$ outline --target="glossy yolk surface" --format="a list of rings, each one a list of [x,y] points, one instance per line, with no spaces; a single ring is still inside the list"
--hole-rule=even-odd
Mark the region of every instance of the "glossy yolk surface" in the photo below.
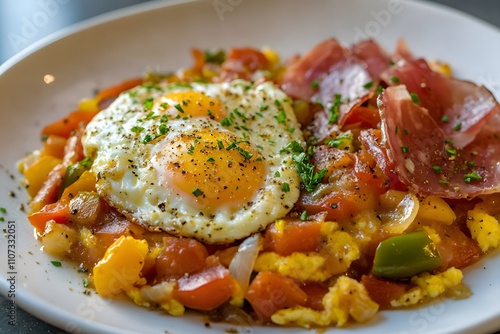
[[[263,184],[266,173],[266,165],[260,153],[248,142],[238,140],[237,136],[225,131],[209,130],[205,129],[194,132],[184,133],[167,143],[168,147],[164,147],[157,154],[156,158],[161,169],[157,172],[163,176],[166,187],[175,186],[182,196],[199,209],[208,212],[221,208],[237,209],[249,202]]]
[[[226,117],[227,114],[226,109],[220,100],[210,97],[203,93],[195,91],[187,91],[183,92],[179,92],[169,93],[161,97],[159,104],[159,108],[164,110],[168,113],[175,117],[184,117],[188,116],[195,117],[208,117],[216,121],[219,121]]]

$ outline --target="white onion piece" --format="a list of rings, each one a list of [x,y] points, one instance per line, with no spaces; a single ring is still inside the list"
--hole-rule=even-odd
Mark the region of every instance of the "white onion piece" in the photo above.
[[[256,233],[243,241],[240,245],[237,252],[233,258],[229,266],[229,270],[231,274],[236,280],[239,284],[243,294],[246,294],[249,285],[250,277],[252,273],[254,265],[260,250],[261,250],[261,237],[260,233]]]
[[[414,194],[407,193],[401,201],[394,210],[384,213],[380,215],[382,222],[384,230],[390,233],[396,234],[400,234],[404,232],[413,222],[418,212],[419,206],[419,202],[417,198]]]
[[[161,303],[163,301],[169,300],[172,298],[172,294],[176,283],[166,281],[152,286],[145,286],[140,288],[141,295],[143,299],[149,302],[157,303]]]

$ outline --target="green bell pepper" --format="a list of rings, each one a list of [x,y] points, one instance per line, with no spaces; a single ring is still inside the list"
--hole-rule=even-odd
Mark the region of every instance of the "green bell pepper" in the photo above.
[[[391,237],[381,242],[376,249],[372,270],[372,274],[378,277],[399,280],[407,279],[422,272],[431,271],[439,267],[442,263],[441,257],[434,243],[429,237],[425,231],[418,231],[402,235]]]

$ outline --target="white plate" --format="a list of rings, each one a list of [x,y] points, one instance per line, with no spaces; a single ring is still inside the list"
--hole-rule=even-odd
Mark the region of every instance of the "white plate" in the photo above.
[[[17,209],[20,203],[26,202],[26,197],[19,185],[20,176],[15,167],[16,161],[24,154],[38,147],[41,127],[73,110],[81,97],[92,96],[94,90],[143,73],[148,69],[167,71],[190,65],[192,61],[189,52],[191,47],[271,46],[284,56],[306,51],[325,38],[333,36],[349,44],[365,35],[376,39],[389,50],[393,49],[398,38],[404,37],[415,54],[449,61],[458,76],[484,83],[500,98],[500,32],[494,28],[457,12],[424,3],[377,0],[355,1],[218,0],[198,2],[164,1],[149,3],[103,16],[54,35],[0,66],[0,145],[2,153],[0,175],[0,206],[8,208],[5,218],[16,222],[16,300],[19,305],[35,315],[65,330],[74,332],[155,333],[210,333],[237,328],[241,333],[298,333],[304,330],[269,328],[239,328],[229,325],[212,324],[206,328],[204,318],[193,314],[179,318],[140,308],[127,301],[103,300],[95,294],[88,296],[83,294],[82,278],[75,268],[65,261],[60,269],[50,264],[50,257],[42,253],[24,214]],[[332,334],[374,332],[397,333],[490,332],[500,329],[500,285],[498,277],[500,271],[499,250],[466,270],[464,280],[471,288],[474,294],[466,300],[445,300],[420,308],[382,312],[368,324],[352,326],[343,330],[331,329]],[[7,238],[0,238],[1,259],[0,289],[3,296],[8,293]],[[56,79],[47,85],[43,77],[48,74]],[[227,4],[218,11],[213,4]],[[17,196],[13,198],[7,194],[13,190]],[[3,230],[8,223],[0,223]]]

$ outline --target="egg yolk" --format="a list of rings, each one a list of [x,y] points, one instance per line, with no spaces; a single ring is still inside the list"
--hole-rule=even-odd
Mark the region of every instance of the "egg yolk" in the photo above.
[[[249,143],[236,135],[216,130],[206,130],[184,133],[173,140],[169,141],[167,145],[157,152],[156,157],[157,165],[163,170],[157,170],[163,177],[166,187],[172,188],[172,184],[197,208],[207,213],[223,208],[229,208],[235,211],[251,201],[263,184],[266,173],[266,164],[260,153]]]
[[[161,97],[159,105],[160,109],[165,109],[169,113],[175,116],[183,117],[187,116],[196,117],[208,117],[216,121],[219,121],[226,117],[227,114],[226,109],[221,101],[215,98],[210,97],[203,93],[195,91],[185,91],[183,92],[177,92],[169,93]]]

